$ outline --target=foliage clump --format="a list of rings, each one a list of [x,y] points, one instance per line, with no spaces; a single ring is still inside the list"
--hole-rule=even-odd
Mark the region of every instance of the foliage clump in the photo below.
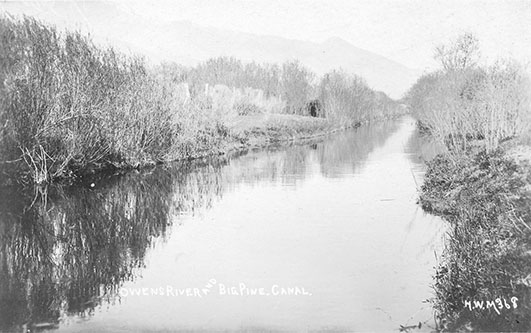
[[[444,69],[422,76],[410,90],[406,99],[422,130],[434,136],[446,148],[446,152],[429,162],[424,184],[421,191],[420,202],[425,210],[442,216],[452,224],[435,278],[435,294],[434,304],[441,330],[458,331],[464,330],[495,331],[530,331],[531,324],[531,177],[529,161],[515,158],[508,152],[529,141],[531,121],[531,80],[523,67],[512,61],[500,61],[490,66],[479,66],[479,43],[473,35],[465,34],[450,45],[436,48],[436,56]]]
[[[40,184],[63,178],[71,179],[77,176],[111,168],[136,168],[170,160],[188,159],[225,152],[241,139],[230,130],[242,117],[272,114],[310,116],[309,103],[317,97],[319,90],[331,112],[319,114],[322,123],[332,122],[336,128],[353,126],[362,121],[372,121],[403,113],[396,102],[381,93],[374,92],[361,80],[351,80],[346,74],[332,73],[335,78],[349,83],[329,86],[327,78],[319,84],[314,74],[295,60],[282,65],[249,63],[245,64],[236,59],[223,57],[212,59],[191,68],[166,62],[155,68],[149,68],[141,57],[123,55],[112,48],[96,46],[90,38],[77,32],[61,32],[32,18],[15,19],[0,15],[0,174],[6,169],[17,170],[20,174],[12,178],[25,178],[28,182]],[[324,128],[323,123],[315,128]],[[278,127],[273,133],[283,129]]]

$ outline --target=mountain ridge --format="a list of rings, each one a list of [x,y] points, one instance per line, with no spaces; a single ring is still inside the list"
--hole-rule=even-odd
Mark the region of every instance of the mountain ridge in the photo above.
[[[193,66],[210,58],[221,56],[232,56],[245,62],[278,63],[296,59],[318,75],[340,68],[363,77],[372,88],[384,92],[394,99],[400,98],[415,81],[420,72],[378,54],[357,47],[340,37],[332,37],[322,42],[316,42],[284,38],[279,36],[261,35],[234,31],[199,25],[190,21],[156,22],[123,10],[108,2],[66,2],[36,3],[28,2],[18,3],[8,2],[0,5],[3,10],[15,14],[26,14],[61,28],[74,29],[90,33],[96,42],[112,45],[123,51],[144,55],[150,63],[155,64],[164,61],[171,61],[188,66]]]

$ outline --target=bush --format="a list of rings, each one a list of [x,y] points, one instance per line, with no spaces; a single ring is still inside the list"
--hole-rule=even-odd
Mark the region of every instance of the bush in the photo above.
[[[215,127],[216,120],[202,109],[199,102],[187,100],[177,87],[177,83],[155,76],[148,71],[142,58],[122,56],[111,48],[97,48],[90,39],[78,33],[66,32],[62,34],[28,17],[18,21],[1,17],[0,22],[0,57],[2,64],[0,85],[2,161],[22,159],[35,182],[40,183],[55,178],[68,176],[72,173],[89,168],[102,168],[107,166],[132,167],[185,156],[186,152],[179,149],[186,142],[193,141],[199,129]]]
[[[459,156],[466,152],[470,145],[481,144],[489,151],[493,151],[505,140],[528,135],[531,128],[531,79],[523,67],[512,61],[499,61],[495,64],[484,68],[475,66],[475,62],[468,59],[473,51],[467,50],[459,53],[457,65],[448,60],[443,62],[445,70],[427,74],[421,77],[409,91],[406,98],[414,116],[441,142],[445,144],[452,156]],[[459,48],[453,47],[451,52],[458,52]]]
[[[216,58],[192,68],[166,63],[153,70],[148,69],[142,58],[120,54],[111,47],[96,47],[91,39],[76,32],[60,32],[29,17],[18,20],[0,16],[0,166],[13,161],[36,183],[44,183],[56,178],[65,178],[106,168],[138,167],[163,161],[195,157],[218,152],[227,137],[223,128],[237,116],[261,113],[281,113],[308,115],[307,104],[319,94],[323,107],[322,114],[337,126],[349,126],[395,114],[400,108],[384,94],[372,91],[361,78],[334,71],[322,80],[318,88],[313,83],[315,75],[297,62],[288,62],[281,66],[255,63],[247,64],[232,58]]]

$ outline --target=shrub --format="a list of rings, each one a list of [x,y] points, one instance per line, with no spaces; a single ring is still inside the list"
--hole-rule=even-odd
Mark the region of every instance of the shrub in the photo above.
[[[414,115],[440,142],[444,143],[452,156],[459,156],[466,152],[469,146],[479,143],[489,151],[494,151],[500,143],[511,138],[524,136],[529,133],[531,124],[531,79],[522,66],[513,61],[499,61],[495,64],[487,67],[474,66],[475,61],[467,60],[472,51],[468,52],[462,51],[456,64],[450,61],[443,62],[446,70],[426,74],[420,78],[407,94],[407,101]],[[461,48],[453,47],[454,53]]]
[[[198,101],[188,101],[177,87],[177,83],[157,77],[148,71],[142,58],[122,56],[111,48],[97,48],[89,38],[75,32],[60,33],[54,28],[46,26],[33,19],[26,17],[19,21],[1,17],[0,22],[0,56],[2,67],[0,84],[2,160],[23,160],[33,179],[39,183],[55,178],[67,176],[73,172],[89,168],[100,168],[111,165],[136,167],[143,164],[181,157],[185,152],[178,149],[185,142],[193,141],[199,129],[215,127],[215,118],[204,111]]]

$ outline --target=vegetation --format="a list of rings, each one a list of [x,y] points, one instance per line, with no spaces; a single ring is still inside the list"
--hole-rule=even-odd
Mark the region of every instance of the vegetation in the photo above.
[[[381,92],[376,92],[369,88],[364,79],[356,75],[346,73],[343,71],[333,71],[324,76],[318,87],[318,99],[321,103],[323,108],[321,112],[323,116],[337,124],[347,127],[353,126],[357,126],[362,123],[377,120],[402,113],[406,111],[399,106],[393,103],[391,99]]]
[[[162,245],[173,232],[180,232],[172,226],[186,223],[188,215],[201,214],[226,194],[239,186],[267,182],[293,184],[308,176],[307,170],[317,163],[323,177],[332,178],[344,177],[345,173],[355,173],[374,149],[384,144],[396,127],[396,123],[382,122],[337,135],[322,144],[319,139],[312,140],[312,147],[297,141],[277,151],[274,146],[249,155],[239,150],[239,157],[232,159],[232,155],[210,157],[129,172],[117,177],[105,171],[92,176],[73,186],[64,186],[58,183],[37,187],[0,187],[0,332],[40,331],[67,325],[69,316],[89,317],[109,304],[120,303],[120,288],[145,274],[147,255],[152,248]]]
[[[193,156],[215,145],[224,133],[222,126],[205,115],[205,110],[196,102],[183,106],[181,97],[171,83],[162,82],[148,72],[141,59],[122,56],[111,48],[103,49],[97,48],[88,38],[76,33],[65,33],[63,37],[57,31],[29,18],[19,22],[3,18],[0,22],[2,71],[0,79],[2,139],[2,160],[23,160],[33,180],[38,183],[45,182],[53,178],[66,177],[81,170],[102,168],[108,165],[119,167],[132,166],[183,157]]]
[[[450,154],[456,158],[467,152],[468,147],[479,144],[489,151],[493,151],[503,142],[512,138],[527,139],[531,128],[531,80],[522,66],[512,61],[500,61],[489,67],[479,67],[476,62],[478,48],[477,41],[471,36],[466,34],[457,39],[453,46],[437,48],[437,58],[441,59],[444,69],[421,77],[408,93],[407,100],[413,114],[429,132],[446,145]]]
[[[250,63],[244,65],[241,61],[231,58],[212,59],[193,68],[166,63],[154,69],[149,69],[141,58],[123,55],[109,47],[103,48],[95,46],[90,38],[75,32],[60,32],[29,17],[19,20],[0,16],[0,170],[5,175],[16,170],[16,177],[39,184],[62,178],[72,179],[77,176],[108,168],[134,168],[165,161],[194,158],[205,155],[222,153],[242,140],[240,132],[235,136],[231,131],[231,125],[238,122],[238,117],[275,113],[308,116],[308,103],[320,96],[325,99],[325,110],[330,107],[330,112],[320,112],[321,126],[311,126],[307,130],[351,126],[361,121],[381,119],[396,113],[398,104],[383,94],[374,92],[359,78],[353,79],[344,73],[334,72],[317,84],[315,75],[295,61],[279,65]],[[292,127],[284,122],[296,118],[287,117],[273,133]],[[316,123],[297,121],[295,125]]]
[[[145,255],[154,244],[153,240],[157,238],[165,239],[172,223],[183,223],[176,216],[207,208],[224,192],[221,171],[223,160],[206,164],[184,164],[173,169],[154,168],[137,173],[129,173],[117,178],[103,172],[77,187],[65,187],[57,185],[29,188],[13,187],[0,189],[0,294],[0,331],[13,332],[32,331],[55,328],[69,315],[91,316],[101,304],[119,302],[119,288],[126,282],[135,280],[145,266]]]
[[[527,162],[518,162],[508,157],[502,148],[490,153],[485,151],[460,160],[456,163],[442,155],[430,162],[425,182],[422,188],[421,203],[426,210],[444,217],[453,224],[436,274],[435,285],[436,298],[434,304],[442,330],[456,331],[464,329],[478,331],[529,331],[531,327],[531,204],[531,192],[529,186],[531,182],[531,165]],[[512,305],[508,308],[496,302],[496,309],[486,307],[486,301],[503,300]],[[467,307],[465,302],[484,302],[484,308]],[[513,297],[517,307],[512,306]]]
[[[531,87],[529,77],[521,66],[511,61],[500,61],[493,66],[484,67],[478,66],[479,52],[478,40],[466,33],[450,45],[437,48],[436,55],[443,65],[442,70],[422,76],[408,93],[407,100],[421,127],[443,143],[447,151],[429,163],[420,199],[423,208],[433,213],[441,215],[453,224],[435,278],[436,297],[434,303],[441,330],[458,331],[462,330],[499,331],[527,331],[531,329],[530,303],[531,281],[531,204],[531,177],[529,160],[521,156],[531,156],[531,148],[521,144],[528,142],[531,120]]]
[[[238,95],[257,95],[261,97],[248,104],[265,112],[309,116],[308,105],[311,101],[319,100],[322,107],[317,116],[331,121],[336,125],[351,126],[358,122],[379,120],[405,112],[398,104],[383,93],[374,91],[368,86],[364,79],[356,75],[347,73],[342,70],[335,70],[324,75],[321,79],[317,80],[316,75],[303,66],[297,61],[290,61],[280,66],[269,64],[260,64],[254,63],[244,64],[238,59],[222,57],[208,60],[194,68],[187,68],[174,64],[164,63],[157,70],[158,75],[164,77],[168,80],[186,86],[192,96],[200,95],[205,90],[212,94],[217,91],[230,89],[225,94],[224,101],[238,100]]]

